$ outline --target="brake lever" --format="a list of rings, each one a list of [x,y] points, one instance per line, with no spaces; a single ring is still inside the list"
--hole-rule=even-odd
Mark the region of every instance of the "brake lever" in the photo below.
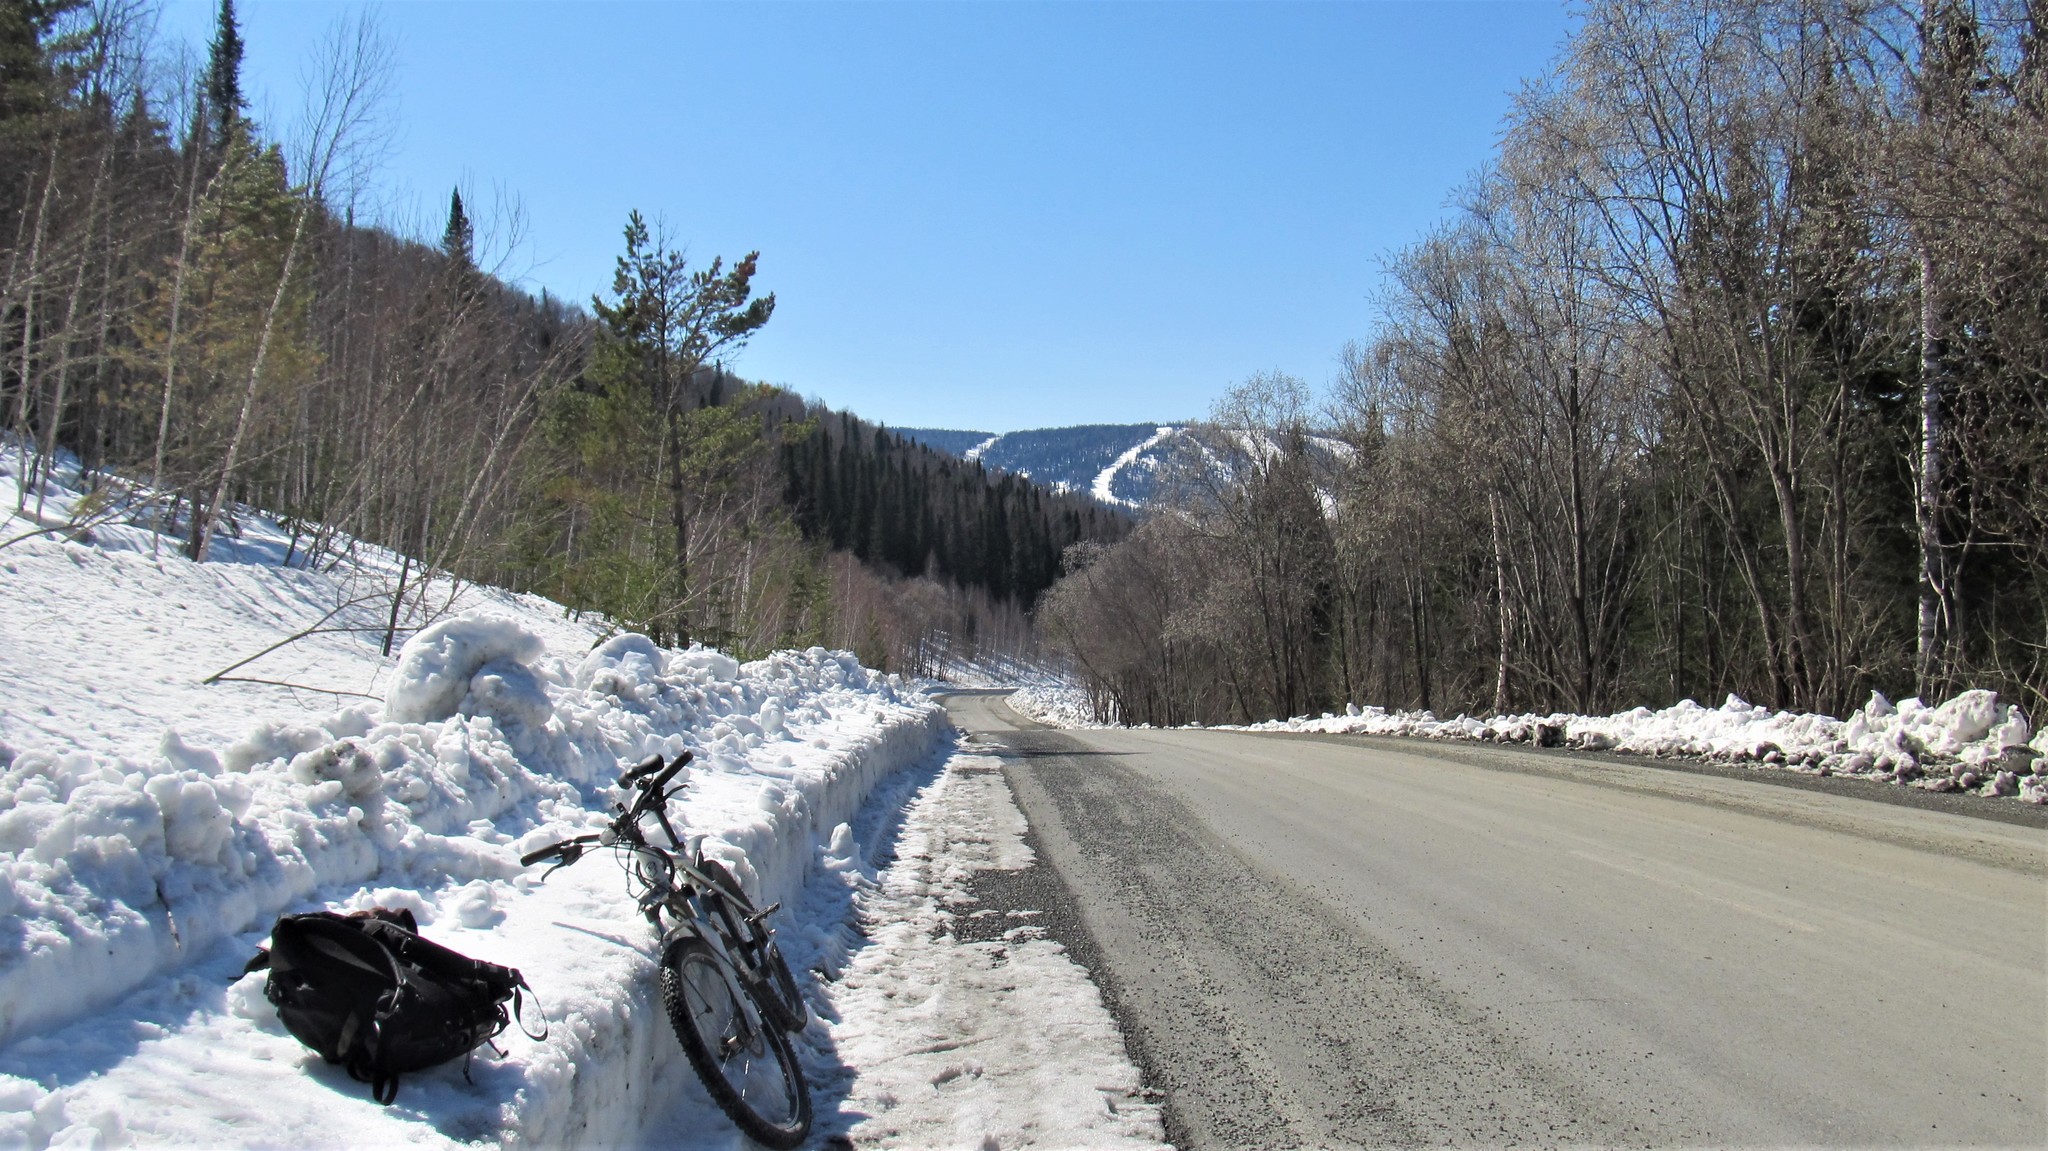
[[[556,862],[540,875],[540,881],[544,882],[553,872],[577,862],[585,851],[584,845],[578,844],[573,844],[564,848]]]

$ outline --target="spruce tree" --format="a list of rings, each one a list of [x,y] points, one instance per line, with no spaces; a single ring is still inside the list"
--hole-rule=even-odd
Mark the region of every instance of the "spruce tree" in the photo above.
[[[449,213],[442,241],[443,252],[458,270],[469,270],[475,267],[473,247],[473,226],[466,212],[459,188],[452,191]]]
[[[241,88],[240,75],[244,45],[239,33],[232,0],[221,0],[215,36],[209,46],[209,59],[204,88],[205,112],[207,126],[206,145],[214,154],[222,154],[227,149],[236,127],[242,123],[247,104]]]

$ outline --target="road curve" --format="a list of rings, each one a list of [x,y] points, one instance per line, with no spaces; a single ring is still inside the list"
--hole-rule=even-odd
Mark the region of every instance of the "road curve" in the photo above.
[[[957,725],[1009,748],[1008,775],[1040,849],[1078,905],[1091,959],[1150,1082],[1166,1093],[1170,1136],[1183,1147],[1459,1145],[2048,1145],[2048,840],[2039,829],[1633,764],[1419,743],[1406,749],[1206,731],[1052,731],[1020,719],[995,697],[960,695],[947,702]]]

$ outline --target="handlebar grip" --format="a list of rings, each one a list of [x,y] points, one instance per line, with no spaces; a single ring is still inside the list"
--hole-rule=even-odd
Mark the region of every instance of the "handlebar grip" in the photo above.
[[[664,761],[660,755],[656,755],[628,770],[619,777],[618,786],[623,787],[631,785],[634,781],[650,773],[662,768]]]
[[[691,753],[686,750],[676,757],[674,761],[651,783],[646,786],[650,794],[659,794],[662,790],[682,769],[693,757]]]
[[[551,844],[521,856],[521,867],[528,866],[551,857],[561,856],[565,864],[579,859],[588,844],[601,842],[603,838],[595,833],[576,837]]]

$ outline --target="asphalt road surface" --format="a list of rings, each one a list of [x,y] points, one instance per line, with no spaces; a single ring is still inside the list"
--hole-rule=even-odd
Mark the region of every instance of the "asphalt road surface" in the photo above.
[[[2048,832],[2028,826],[1638,764],[1477,746],[1345,742],[1203,731],[1053,731],[1020,719],[995,697],[962,695],[948,701],[956,725],[1009,747],[1007,777],[1077,924],[1069,941],[1103,986],[1149,1083],[1165,1094],[1170,1137],[1191,1148],[1430,1145],[2048,1146]]]

